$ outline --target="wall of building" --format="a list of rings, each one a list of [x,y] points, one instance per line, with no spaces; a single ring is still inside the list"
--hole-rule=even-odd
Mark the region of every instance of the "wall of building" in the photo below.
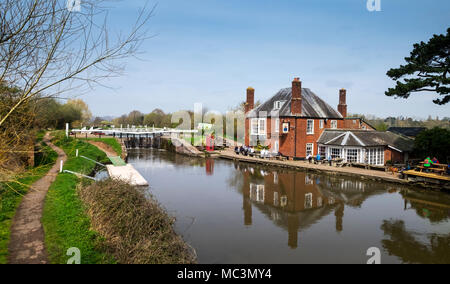
[[[306,158],[306,146],[309,142],[313,144],[313,154],[316,155],[318,151],[318,146],[317,141],[324,130],[331,128],[331,120],[324,121],[324,128],[320,128],[320,119],[312,119],[314,122],[314,134],[307,134],[307,118],[300,118],[286,117],[284,118],[279,118],[280,123],[279,128],[279,150],[284,156],[300,158]],[[278,136],[274,133],[275,136],[272,135],[273,119],[269,117],[266,124],[267,135],[267,139],[264,144],[269,146],[272,151],[273,149],[276,137]],[[250,144],[250,126],[251,122],[250,119],[246,119],[246,137],[245,142],[248,147]],[[340,129],[344,128],[344,119],[333,119],[337,121],[337,128]],[[287,122],[291,125],[288,133],[283,133],[282,125]]]
[[[394,163],[400,162],[398,163],[404,163],[404,154],[393,149],[386,147],[385,151],[384,160],[385,158],[385,163],[390,160],[391,161]]]

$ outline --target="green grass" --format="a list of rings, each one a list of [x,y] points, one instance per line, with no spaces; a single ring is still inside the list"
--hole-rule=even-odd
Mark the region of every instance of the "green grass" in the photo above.
[[[115,262],[102,250],[103,239],[95,232],[91,230],[90,219],[86,214],[84,206],[77,193],[77,187],[82,183],[90,183],[86,179],[82,180],[72,174],[62,173],[57,176],[55,181],[50,188],[46,198],[42,220],[45,233],[45,242],[50,262],[65,264],[70,257],[66,255],[67,249],[75,247],[81,250],[81,262],[90,264],[99,263],[110,263]],[[63,133],[57,131],[54,143],[65,151],[68,157],[63,169],[85,174],[89,174],[95,169],[95,163],[91,162],[87,160],[75,157],[76,148],[80,154],[100,162],[105,162],[108,160],[105,154],[96,147],[92,145],[79,140],[71,139],[65,139]]]
[[[41,143],[41,149],[35,156],[35,167],[29,169],[25,172],[19,175],[15,180],[8,183],[4,183],[0,184],[0,264],[4,264],[7,262],[8,254],[8,246],[10,239],[10,231],[12,220],[23,196],[28,192],[30,185],[44,176],[48,172],[55,162],[57,158],[57,153],[43,143]]]
[[[114,138],[88,138],[88,140],[90,140],[98,142],[102,142],[112,147],[115,152],[120,156],[122,155],[122,148],[119,142]]]

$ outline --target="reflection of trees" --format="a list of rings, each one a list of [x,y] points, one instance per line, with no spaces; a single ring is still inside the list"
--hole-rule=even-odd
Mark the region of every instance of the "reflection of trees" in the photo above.
[[[405,228],[404,222],[400,220],[384,220],[381,228],[385,234],[390,236],[390,240],[383,240],[382,243],[384,248],[388,251],[390,255],[394,255],[399,257],[406,263],[443,263],[450,264],[450,234],[446,235],[441,235],[433,234],[428,237],[430,244],[426,245],[421,242],[417,241],[412,232],[408,232]]]
[[[405,201],[405,210],[410,209],[415,210],[417,215],[423,218],[430,220],[430,222],[435,223],[443,222],[448,220],[450,216],[450,198],[447,194],[443,194],[439,192],[426,192],[407,190],[402,190],[400,193],[403,197]]]

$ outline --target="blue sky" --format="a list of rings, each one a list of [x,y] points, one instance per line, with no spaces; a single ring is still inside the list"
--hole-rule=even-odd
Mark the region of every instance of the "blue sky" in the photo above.
[[[381,12],[369,12],[366,7],[366,0],[164,0],[158,2],[149,0],[149,5],[158,4],[155,13],[148,25],[149,32],[155,36],[143,43],[141,60],[131,59],[126,62],[126,75],[103,82],[114,89],[98,87],[82,97],[89,104],[94,115],[119,115],[135,110],[147,113],[158,107],[170,112],[182,109],[193,109],[194,102],[202,102],[210,109],[225,111],[245,99],[245,91],[248,86],[254,86],[256,99],[264,101],[282,88],[289,87],[294,77],[300,77],[305,88],[309,88],[333,106],[337,106],[339,88],[346,88],[349,113],[373,114],[380,116],[409,116],[425,118],[429,115],[438,116],[450,116],[450,106],[437,106],[432,103],[433,95],[417,94],[406,100],[387,97],[383,93],[395,83],[385,75],[388,69],[402,64],[416,42],[426,41],[434,34],[443,34],[450,25],[450,0],[381,0]],[[143,6],[146,1],[131,0],[112,4],[110,16],[111,30],[125,30],[135,19],[138,8]]]

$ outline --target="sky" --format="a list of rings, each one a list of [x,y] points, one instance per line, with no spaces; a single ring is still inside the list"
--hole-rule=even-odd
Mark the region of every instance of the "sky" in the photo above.
[[[274,95],[279,89],[289,87],[294,77],[299,77],[304,88],[309,88],[332,106],[337,108],[339,88],[347,88],[348,113],[370,114],[382,117],[393,116],[405,116],[419,118],[450,116],[450,105],[440,106],[433,104],[434,94],[414,94],[408,100],[384,96],[384,92],[396,83],[385,75],[388,69],[404,64],[404,57],[408,56],[414,43],[428,40],[434,34],[443,34],[450,25],[450,0],[380,0],[381,11],[368,11],[366,0],[174,0],[149,1],[129,0],[112,3],[109,18],[111,30],[115,32],[126,30],[135,20],[139,8],[146,4],[157,5],[153,16],[146,27],[152,37],[143,43],[139,58],[126,60],[125,75],[102,82],[110,88],[97,87],[81,97],[88,103],[95,116],[117,116],[135,110],[147,113],[158,107],[168,112],[194,108],[194,103],[202,103],[211,110],[226,111],[245,100],[247,86],[255,87],[255,99],[264,101]]]

